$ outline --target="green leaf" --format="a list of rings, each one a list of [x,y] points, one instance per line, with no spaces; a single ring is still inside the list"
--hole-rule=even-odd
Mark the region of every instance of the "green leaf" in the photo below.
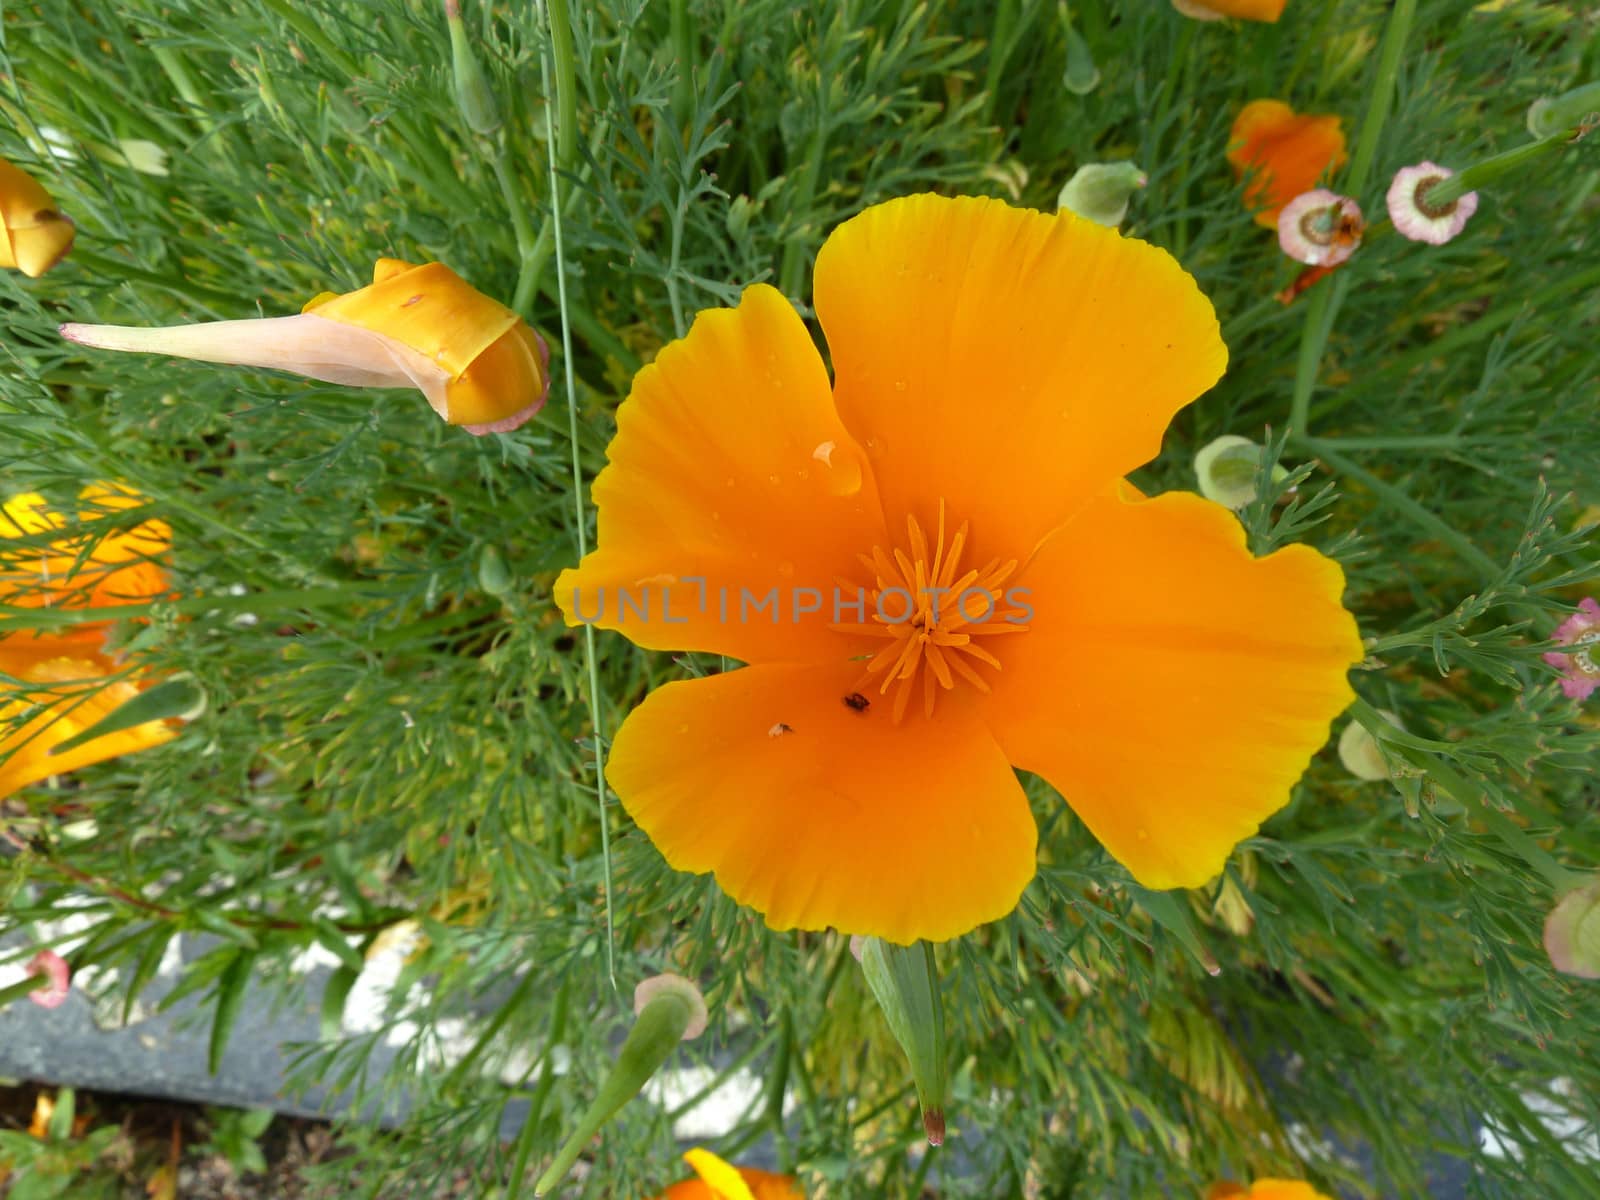
[[[252,952],[240,952],[223,972],[219,982],[208,1052],[208,1069],[213,1076],[218,1072],[252,974],[255,956]]]

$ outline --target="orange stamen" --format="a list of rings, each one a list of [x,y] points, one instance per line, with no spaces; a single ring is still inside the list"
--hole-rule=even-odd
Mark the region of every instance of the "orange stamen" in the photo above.
[[[870,589],[871,618],[861,622],[831,625],[837,631],[883,638],[890,642],[868,660],[859,688],[874,684],[881,695],[893,693],[891,711],[895,722],[902,720],[920,678],[924,713],[931,716],[937,696],[965,682],[985,693],[991,690],[975,664],[1001,669],[1001,661],[974,640],[989,635],[1026,632],[1027,625],[1016,620],[1024,610],[1007,603],[1004,585],[1017,569],[1017,562],[996,560],[963,570],[961,561],[969,533],[964,522],[946,543],[946,511],[941,498],[933,542],[914,516],[908,516],[905,547],[877,548],[857,559],[876,581]]]

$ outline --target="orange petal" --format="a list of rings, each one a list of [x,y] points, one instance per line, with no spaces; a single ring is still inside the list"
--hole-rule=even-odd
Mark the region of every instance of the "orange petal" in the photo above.
[[[956,519],[970,522],[975,560],[1021,558],[1078,506],[1136,466],[1156,456],[1169,418],[1219,379],[1227,358],[1212,306],[1181,267],[1164,251],[1068,213],[1049,216],[987,199],[918,195],[876,205],[838,227],[823,246],[816,265],[815,304],[833,354],[839,413],[871,458],[890,528],[903,529],[907,513],[928,524],[941,497]]]
[[[1186,15],[1204,19],[1215,19],[1219,17],[1232,17],[1274,23],[1280,19],[1287,0],[1173,0],[1174,7]]]
[[[1013,763],[1048,779],[1113,856],[1147,888],[1199,887],[1219,872],[1233,847],[1288,801],[1291,787],[1328,737],[1331,720],[1354,698],[1345,673],[1364,656],[1355,621],[1341,606],[1343,575],[1338,565],[1306,546],[1293,545],[1258,560],[1250,556],[1239,521],[1223,507],[1184,492],[1142,501],[1129,489],[1100,498],[1055,535],[1019,576],[1035,610],[1030,627],[996,677],[989,722]]]
[[[1262,99],[1249,102],[1237,116],[1232,127],[1227,157],[1238,175],[1254,172],[1245,189],[1245,204],[1256,211],[1255,222],[1275,230],[1279,212],[1289,201],[1318,185],[1347,161],[1346,145],[1340,117],[1329,114],[1297,115],[1290,106],[1278,100]]]
[[[120,604],[143,603],[169,593],[165,572],[152,559],[170,549],[171,531],[164,521],[148,520],[127,529],[114,530],[94,543],[86,556],[80,552],[84,542],[95,534],[91,523],[118,510],[141,507],[149,501],[121,485],[102,483],[85,488],[80,494],[80,525],[75,529],[38,493],[22,493],[6,501],[0,513],[0,602],[29,607],[106,607]],[[5,545],[25,537],[35,544],[41,536],[60,530],[63,537],[47,545]],[[79,628],[96,641],[106,625],[102,622]]]
[[[0,267],[14,267],[31,278],[39,276],[56,264],[71,248],[75,235],[73,223],[56,210],[54,202],[36,180],[7,161],[0,159]]]
[[[1248,1193],[1248,1200],[1330,1200],[1306,1182],[1265,1178],[1254,1181]]]
[[[737,1173],[756,1200],[805,1200],[804,1192],[800,1190],[794,1177],[772,1173],[753,1168],[738,1168]],[[710,1184],[699,1178],[677,1182],[661,1194],[658,1200],[728,1200],[723,1194],[713,1189]]]
[[[125,678],[103,684],[99,681],[116,670],[104,656],[87,657],[81,648],[60,643],[57,639],[22,639],[14,636],[0,641],[0,674],[19,681],[14,684],[0,677],[0,800],[35,782],[170,741],[176,734],[166,723],[158,721],[103,735],[68,752],[52,756],[49,749],[81,733],[139,694],[140,688]],[[45,657],[52,644],[75,657]],[[15,725],[34,705],[44,705],[41,712]]]
[[[590,619],[652,649],[699,649],[753,661],[834,661],[867,648],[829,629],[837,579],[861,575],[856,556],[885,541],[877,495],[863,456],[835,414],[824,366],[798,314],[777,290],[760,284],[746,290],[738,308],[702,312],[686,337],[669,345],[635,377],[631,394],[617,412],[618,430],[592,492],[598,511],[598,549],[558,579],[555,597],[570,623]],[[755,606],[775,592],[775,607]],[[800,612],[816,599],[819,612]]]
[[[897,725],[881,701],[859,713],[844,702],[858,684],[862,663],[815,666],[763,665],[661,687],[628,717],[616,735],[606,775],[625,807],[674,868],[690,872],[713,871],[724,893],[764,914],[771,928],[839,929],[901,943],[952,938],[1010,912],[1035,870],[1036,827],[1016,776],[972,709],[957,697],[946,698],[927,719],[915,710]]]
[[[379,259],[374,268],[373,284],[340,296],[318,295],[302,311],[369,331],[403,345],[445,371],[450,379],[441,416],[456,425],[488,425],[542,405],[548,381],[534,335],[515,312],[475,289],[443,263],[416,266],[396,259]]]

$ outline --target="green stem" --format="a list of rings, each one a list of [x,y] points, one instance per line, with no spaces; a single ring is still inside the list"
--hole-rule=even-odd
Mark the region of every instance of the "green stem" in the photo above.
[[[1371,171],[1394,89],[1402,53],[1415,14],[1416,0],[1395,0],[1390,16],[1371,95],[1344,190],[1347,194],[1359,196]],[[1348,276],[1340,275],[1332,288],[1317,289],[1308,303],[1297,362],[1289,419],[1290,433],[1308,436],[1309,403],[1320,369],[1322,355],[1343,298],[1349,287]]]
[[[687,127],[692,117],[694,102],[693,76],[695,61],[695,37],[688,10],[688,0],[671,0],[670,23],[670,34],[676,60],[677,77],[673,88],[672,109],[680,131]]]
[[[1344,187],[1345,194],[1359,197],[1362,193],[1375,160],[1379,140],[1388,112],[1403,51],[1416,10],[1416,0],[1394,0],[1369,101]]]
[[[42,974],[32,976],[0,989],[0,1010],[2,1010],[12,1001],[49,986],[50,982],[49,978]]]
[[[1572,143],[1560,135],[1525,144],[1479,162],[1424,190],[1419,189],[1418,200],[1430,207],[1443,207],[1452,203],[1467,193],[1535,163],[1555,152],[1565,150]]]
[[[1330,447],[1329,443],[1318,439],[1303,438],[1291,439],[1341,473],[1359,481],[1392,509],[1455,550],[1457,554],[1477,568],[1485,583],[1501,576],[1502,570],[1498,563],[1452,526],[1414,500],[1402,490],[1381,479]]]
[[[1338,450],[1456,450],[1465,447],[1466,439],[1456,434],[1439,435],[1398,436],[1386,437],[1341,436],[1315,439],[1319,447],[1332,447]]]
[[[557,140],[555,163],[559,170],[570,170],[576,158],[577,142],[577,108],[575,54],[570,14],[567,0],[545,0],[554,70],[558,128],[553,133]],[[546,96],[551,93],[547,74],[543,83]]]
[[[571,326],[567,293],[563,237],[559,160],[555,136],[546,137],[550,186],[551,214],[561,326],[562,362],[567,402],[576,539],[580,562],[588,553],[577,401],[573,370]],[[584,637],[589,693],[590,723],[594,741],[595,794],[601,841],[606,932],[607,974],[613,989],[617,988],[615,962],[615,926],[612,898],[613,889],[600,702],[600,680],[593,622],[584,622]],[[547,96],[550,91],[551,57],[558,73],[562,70],[561,47],[565,45],[567,78],[561,101],[561,131],[564,142],[575,121],[575,99],[572,95],[571,35],[565,0],[547,0],[552,54],[541,57],[542,84]]]
[[[512,309],[526,320],[531,314],[530,305],[537,282],[535,252],[537,242],[527,211],[513,184],[504,154],[494,153],[491,157],[494,172],[511,220],[519,257],[519,271],[513,296]]]
[[[1340,275],[1331,288],[1318,288],[1310,297],[1303,326],[1290,405],[1289,428],[1291,434],[1308,435],[1309,408],[1325,348],[1339,304],[1349,285],[1348,277]]]

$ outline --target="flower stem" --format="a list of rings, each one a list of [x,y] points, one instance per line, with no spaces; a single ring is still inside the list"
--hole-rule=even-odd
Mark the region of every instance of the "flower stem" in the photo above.
[[[1344,188],[1346,194],[1359,197],[1365,186],[1376,157],[1378,142],[1388,113],[1401,58],[1415,13],[1416,0],[1395,0],[1389,19],[1369,102]]]
[[[1415,13],[1416,0],[1395,0],[1388,23],[1371,95],[1344,190],[1348,195],[1359,196],[1375,161],[1377,146],[1389,109],[1400,60]],[[1326,342],[1349,284],[1347,277],[1341,276],[1332,289],[1319,289],[1308,302],[1291,399],[1289,425],[1292,435],[1307,436],[1309,406]]]
[[[1457,200],[1463,195],[1544,158],[1554,151],[1561,151],[1571,144],[1564,136],[1559,135],[1528,143],[1484,160],[1422,191],[1417,200],[1431,207],[1442,208]]]
[[[562,362],[568,410],[576,542],[580,560],[588,553],[578,419],[564,255],[560,177],[562,153],[558,153],[556,134],[546,138],[550,184],[550,206],[561,324]],[[596,801],[601,841],[606,937],[607,974],[614,991],[617,987],[615,963],[615,927],[612,903],[612,874],[600,702],[600,681],[593,623],[584,623],[584,640],[589,688],[590,723],[593,737]],[[543,89],[549,95],[552,57],[558,77],[561,143],[568,147],[575,132],[576,106],[573,94],[572,43],[566,0],[547,0],[546,13],[550,29],[551,54],[540,57]],[[562,84],[563,46],[566,77]]]

